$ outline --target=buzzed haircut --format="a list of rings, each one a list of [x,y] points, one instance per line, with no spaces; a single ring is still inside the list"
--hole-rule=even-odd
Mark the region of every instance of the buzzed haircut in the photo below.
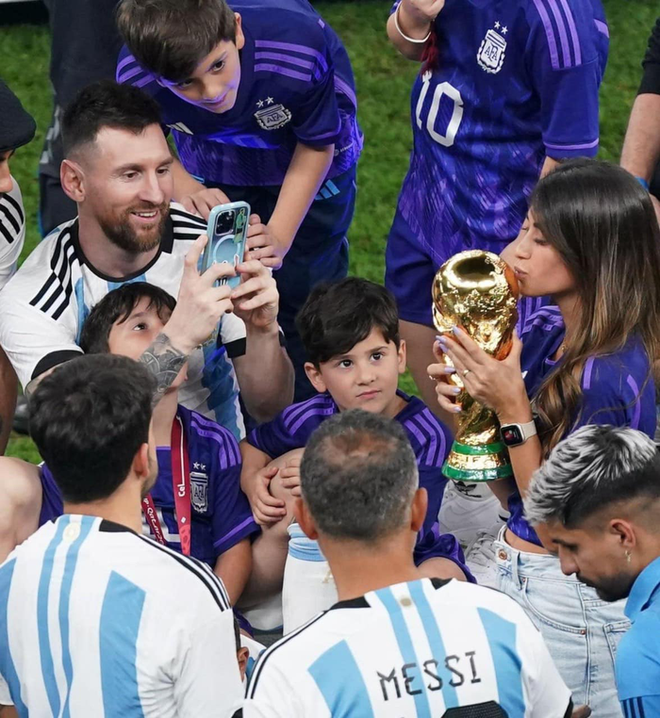
[[[350,352],[354,346],[368,337],[372,330],[377,329],[381,331],[386,342],[393,342],[398,349],[400,343],[398,310],[393,296],[385,287],[362,278],[351,277],[332,283],[322,283],[313,288],[296,319],[296,325],[309,360],[317,367],[335,357]]]
[[[332,538],[374,542],[406,526],[413,497],[418,487],[418,471],[415,456],[404,430],[398,422],[380,415],[355,409],[340,413],[327,420],[314,432],[306,446],[300,469],[302,495],[320,532]]]
[[[94,306],[82,327],[79,345],[86,354],[109,353],[109,337],[113,326],[117,323],[123,323],[128,319],[140,301],[145,298],[149,299],[148,309],[154,307],[161,320],[166,321],[176,305],[176,300],[164,290],[154,285],[143,282],[129,282],[108,293],[105,297]]]
[[[595,514],[608,506],[641,498],[647,506],[660,498],[660,456],[657,445],[645,434],[634,429],[609,426],[587,425],[579,429],[557,444],[545,462],[534,474],[524,502],[526,518],[533,524],[557,521],[568,528],[577,528]]]
[[[158,76],[174,82],[179,82],[189,78],[203,59],[222,41],[236,42],[236,22],[234,13],[224,0],[123,0],[119,5],[117,13],[117,24],[128,48],[135,58],[144,68]]]
[[[100,80],[82,88],[64,111],[62,119],[62,135],[65,157],[69,157],[81,146],[95,141],[100,131],[105,128],[125,130],[140,135],[148,126],[160,124],[160,110],[155,100],[138,88],[130,85],[121,85],[111,80]]]
[[[112,495],[126,479],[139,448],[149,440],[149,428],[152,415],[151,401],[155,386],[155,378],[144,365],[127,357],[110,355],[83,355],[60,366],[40,381],[29,401],[31,436],[50,470],[66,502],[83,503],[105,499]]]

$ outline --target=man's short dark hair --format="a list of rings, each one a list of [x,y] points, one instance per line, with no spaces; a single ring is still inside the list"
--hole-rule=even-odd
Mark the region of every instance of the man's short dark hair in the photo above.
[[[81,90],[66,108],[62,120],[62,134],[64,149],[64,156],[68,157],[80,146],[94,142],[99,132],[106,127],[129,131],[137,135],[142,133],[149,126],[160,123],[160,111],[156,101],[138,88],[128,85],[120,85],[110,80],[101,80],[88,85]]]
[[[176,306],[176,300],[164,290],[154,285],[143,282],[134,282],[125,284],[110,292],[99,302],[92,309],[82,327],[79,345],[86,354],[109,353],[108,339],[113,326],[117,322],[122,323],[127,320],[143,297],[150,300],[148,308],[154,307],[161,320],[165,321]]]
[[[52,473],[65,501],[83,503],[104,499],[112,495],[126,479],[135,456],[141,445],[148,442],[152,411],[151,402],[156,383],[151,373],[140,363],[123,356],[93,355],[74,359],[58,367],[38,384],[30,400],[30,431],[39,451]]]
[[[379,329],[387,342],[393,341],[398,348],[400,343],[398,311],[393,295],[382,286],[361,278],[351,277],[333,283],[321,283],[311,291],[296,320],[296,324],[309,360],[317,367],[335,357],[348,352],[358,343],[366,339],[372,330]]]
[[[416,460],[408,439],[400,424],[381,415],[358,410],[350,410],[336,415],[325,422],[315,431],[306,446],[300,469],[302,494],[320,532],[334,538],[371,542],[387,536],[404,527],[409,517],[408,511],[418,484],[418,473]]]
[[[236,22],[234,13],[224,0],[122,0],[117,11],[117,24],[129,50],[143,67],[158,76],[176,82],[188,79],[203,58],[207,56],[221,40],[235,42],[236,34]]]

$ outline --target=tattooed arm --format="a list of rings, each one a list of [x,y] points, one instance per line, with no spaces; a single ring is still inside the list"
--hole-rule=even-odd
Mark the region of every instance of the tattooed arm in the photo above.
[[[202,235],[195,242],[186,256],[183,275],[176,306],[167,324],[152,344],[142,355],[140,359],[156,378],[156,390],[151,404],[155,406],[176,377],[191,353],[211,335],[224,313],[232,311],[233,307],[230,297],[231,289],[228,285],[216,287],[215,282],[222,277],[235,274],[229,264],[213,264],[204,274],[200,274],[197,268],[200,255],[206,243],[206,236]]]

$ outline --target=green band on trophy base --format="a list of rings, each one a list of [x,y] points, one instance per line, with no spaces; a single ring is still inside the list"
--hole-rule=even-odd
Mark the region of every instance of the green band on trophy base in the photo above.
[[[442,470],[442,474],[446,477],[454,481],[479,482],[483,482],[512,477],[513,473],[511,465],[501,466],[495,469],[458,469],[445,464]]]
[[[480,482],[488,482],[513,476],[513,471],[508,458],[508,451],[504,443],[499,441],[475,446],[466,444],[455,440],[442,470],[444,476],[455,481]]]
[[[452,447],[452,451],[459,454],[470,456],[476,456],[495,455],[506,450],[506,446],[502,441],[483,445],[473,446],[454,441]]]

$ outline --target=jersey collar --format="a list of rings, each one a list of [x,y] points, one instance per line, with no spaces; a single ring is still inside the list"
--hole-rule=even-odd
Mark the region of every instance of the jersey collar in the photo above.
[[[633,585],[626,604],[625,611],[626,616],[633,622],[639,615],[642,612],[655,602],[660,601],[660,557],[658,557],[647,566],[638,576]]]

